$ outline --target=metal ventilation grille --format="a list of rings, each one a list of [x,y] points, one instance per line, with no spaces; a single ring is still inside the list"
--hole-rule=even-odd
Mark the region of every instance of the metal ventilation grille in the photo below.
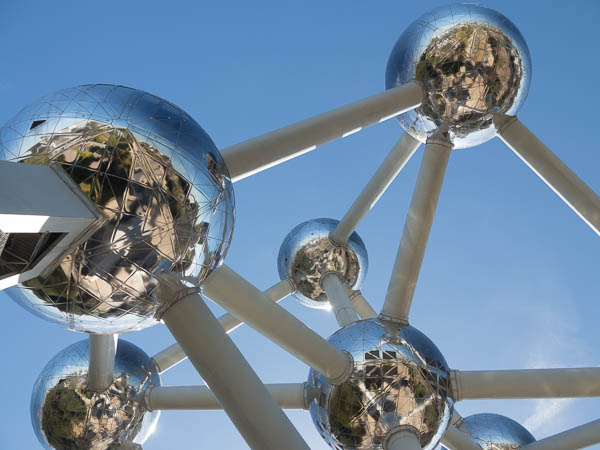
[[[7,234],[0,232],[0,278],[10,275],[22,273],[35,265],[66,233],[13,233]]]

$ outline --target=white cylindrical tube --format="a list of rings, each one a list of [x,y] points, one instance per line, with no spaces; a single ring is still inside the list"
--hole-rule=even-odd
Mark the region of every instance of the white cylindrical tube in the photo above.
[[[391,151],[380,166],[356,199],[330,236],[337,243],[344,244],[366,214],[372,208],[413,155],[421,143],[406,132],[397,142]]]
[[[231,177],[234,182],[300,155],[314,149],[318,146],[333,140],[347,136],[367,126],[390,118],[420,106],[423,96],[423,90],[419,82],[411,82],[403,86],[394,88],[336,109],[220,150]]]
[[[187,357],[178,343],[174,343],[151,358],[153,369],[159,373],[163,373],[188,358]],[[278,302],[290,295],[295,291],[295,287],[293,283],[290,279],[285,279],[272,286],[263,293],[274,302]],[[219,317],[219,321],[228,334],[243,324],[239,319],[228,313]]]
[[[405,224],[400,244],[393,269],[381,315],[400,322],[408,323],[408,316],[425,251],[429,235],[447,167],[452,146],[443,133],[438,133],[427,141],[422,161]]]
[[[322,277],[321,283],[322,287],[326,294],[339,326],[343,327],[359,319],[342,283],[337,274],[333,273],[329,273]]]
[[[521,159],[574,211],[600,236],[600,197],[591,189],[574,173],[545,145],[515,117],[498,114],[494,116],[494,122],[498,130],[498,135],[513,151]]]
[[[200,295],[189,294],[174,302],[167,308],[162,317],[165,323],[196,369],[250,447],[256,449],[267,449],[278,450],[284,448],[308,450],[309,448],[240,352],[227,335],[220,324],[206,305]],[[159,297],[168,303],[164,296],[172,295],[163,283],[159,289],[163,289]],[[265,427],[265,424],[277,424],[277,426]]]
[[[572,450],[585,448],[600,443],[600,420],[596,420],[591,422],[540,440],[523,446],[520,450],[563,450],[567,449]]]
[[[114,363],[117,345],[118,334],[89,334],[89,365],[87,377],[87,386],[93,391],[102,392],[108,389],[111,385],[113,381],[114,367]]]
[[[161,386],[150,388],[139,396],[144,402],[147,409],[151,410],[220,410],[222,407],[210,389],[206,386]],[[307,409],[306,395],[305,390],[305,383],[286,383],[282,384],[266,384],[265,387],[277,402],[282,409]]]
[[[560,369],[534,369],[512,370],[474,371],[452,371],[452,379],[453,393],[455,401],[467,399],[539,398],[600,397],[600,368],[562,368]]]
[[[353,305],[356,312],[361,319],[365,319],[377,317],[377,314],[370,304],[366,300],[362,294],[361,290],[349,290],[348,295]]]
[[[441,442],[443,445],[451,450],[482,450],[481,446],[472,441],[467,434],[459,429],[453,425],[449,425],[441,440]]]
[[[353,363],[349,354],[334,347],[312,330],[279,305],[266,298],[259,290],[227,266],[223,265],[216,269],[207,277],[202,286],[204,295],[211,299],[293,355],[324,375],[334,384],[345,381],[352,371]]]
[[[384,439],[383,446],[383,450],[422,450],[418,437],[417,432],[412,426],[401,426],[388,432]]]

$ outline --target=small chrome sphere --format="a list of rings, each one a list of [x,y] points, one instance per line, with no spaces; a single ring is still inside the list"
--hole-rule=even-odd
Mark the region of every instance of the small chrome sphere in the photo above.
[[[232,185],[222,158],[208,135],[190,116],[176,106],[151,94],[128,87],[96,84],[65,89],[49,95],[22,110],[0,130],[0,159],[29,164],[61,166],[104,216],[107,222],[80,246],[69,251],[50,272],[9,290],[9,295],[19,303],[39,316],[77,331],[102,333],[125,332],[143,328],[157,323],[154,314],[158,305],[154,294],[163,272],[175,274],[181,279],[196,278],[200,282],[221,263],[230,243],[234,217],[234,201]]]
[[[521,425],[515,421],[507,417],[496,414],[483,413],[469,416],[463,419],[463,424],[459,426],[470,435],[470,439],[484,450],[513,450],[535,441],[535,439],[531,433]]]
[[[292,278],[298,291],[293,295],[305,305],[316,308],[329,308],[327,297],[320,284],[322,276],[331,272],[338,274],[339,278],[346,287],[354,289],[360,289],[368,268],[368,260],[366,248],[362,240],[356,232],[352,233],[346,245],[341,245],[334,242],[328,237],[340,221],[326,218],[320,218],[304,222],[295,227],[285,238],[280,248],[278,259],[278,271],[281,279]]]
[[[463,148],[477,145],[495,137],[496,131],[491,119],[494,113],[516,114],[527,95],[531,77],[531,62],[528,48],[522,35],[512,22],[495,10],[472,4],[454,4],[437,8],[423,15],[409,26],[396,42],[389,59],[386,74],[386,88],[393,88],[414,80],[421,82],[425,91],[425,97],[421,106],[398,117],[403,129],[424,143],[443,123],[447,124],[455,148]]]
[[[161,411],[148,412],[135,402],[135,394],[151,386],[161,386],[160,375],[149,370],[149,356],[136,346],[120,338],[117,347],[114,370],[114,381],[107,391],[98,393],[88,390],[86,383],[88,368],[89,347],[88,340],[82,340],[64,349],[50,360],[39,376],[34,386],[31,399],[31,419],[36,436],[45,449],[91,449],[98,450],[118,448],[130,449],[139,448],[153,432]]]
[[[334,386],[320,373],[311,369],[308,379],[308,386],[320,393],[309,405],[310,414],[319,433],[332,448],[345,449],[381,449],[387,433],[401,425],[413,427],[424,449],[431,449],[436,446],[447,427],[453,411],[453,401],[451,397],[450,370],[443,356],[437,348],[423,333],[408,325],[404,326],[385,320],[375,318],[355,322],[339,330],[329,338],[329,342],[337,348],[349,352],[354,360],[354,368],[349,380]]]

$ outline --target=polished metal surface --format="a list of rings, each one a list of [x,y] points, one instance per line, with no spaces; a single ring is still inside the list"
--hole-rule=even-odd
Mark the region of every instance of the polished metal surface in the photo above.
[[[67,347],[50,360],[39,376],[34,386],[31,399],[31,419],[36,436],[45,449],[91,449],[98,450],[122,448],[138,450],[153,432],[160,416],[160,411],[148,412],[135,402],[136,393],[152,386],[160,386],[161,382],[158,374],[149,372],[149,357],[138,347],[122,339],[118,341],[114,370],[114,382],[105,392],[95,392],[87,388],[86,381],[88,366],[89,348],[87,339]]]
[[[512,22],[495,10],[472,4],[453,4],[439,7],[423,15],[409,26],[395,44],[389,59],[386,74],[386,88],[390,89],[414,80],[420,81],[425,89],[426,95],[421,107],[397,116],[403,128],[414,137],[423,142],[437,130],[443,122],[448,124],[455,148],[471,147],[495,137],[496,129],[492,121],[493,114],[497,112],[515,115],[526,98],[531,78],[531,62],[528,48],[522,35]]]
[[[463,419],[463,424],[458,426],[471,435],[471,440],[480,446],[484,450],[515,450],[536,440],[531,433],[521,425],[515,421],[507,417],[496,414],[483,413],[469,416]]]
[[[295,283],[297,290],[293,295],[305,305],[316,308],[329,308],[329,303],[325,292],[320,283],[321,279],[325,274],[333,272],[337,274],[345,287],[353,289],[360,289],[366,275],[368,267],[368,260],[366,248],[362,240],[356,232],[351,233],[347,244],[341,245],[333,242],[328,235],[337,227],[339,220],[320,218],[304,222],[295,227],[285,238],[280,248],[278,259],[278,270],[281,280],[290,277]]]
[[[401,425],[413,427],[417,433],[423,449],[433,449],[440,440],[448,424],[453,411],[453,401],[449,396],[451,391],[449,368],[443,356],[432,342],[422,333],[413,327],[374,318],[355,322],[339,330],[330,337],[329,341],[333,346],[349,352],[354,360],[354,369],[348,381],[335,385],[329,384],[323,375],[311,369],[308,379],[308,386],[318,390],[319,394],[309,405],[311,416],[319,433],[333,449],[381,449],[387,433]]]
[[[106,223],[81,245],[66,255],[52,271],[8,290],[9,295],[20,304],[40,316],[74,330],[101,333],[125,332],[140,329],[157,323],[154,314],[158,305],[154,294],[161,272],[174,273],[180,278],[202,280],[221,263],[230,243],[234,217],[233,189],[224,163],[211,139],[191,117],[173,104],[145,92],[121,86],[105,85],[85,85],[56,92],[23,109],[0,130],[0,158],[29,164],[61,166],[106,218]]]

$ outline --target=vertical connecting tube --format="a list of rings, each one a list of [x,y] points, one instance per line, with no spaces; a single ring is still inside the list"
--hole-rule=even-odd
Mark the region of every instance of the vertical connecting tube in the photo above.
[[[413,194],[396,259],[393,269],[381,315],[387,318],[408,324],[408,316],[434,216],[442,186],[452,146],[444,133],[439,132],[427,141],[420,169]]]
[[[111,385],[113,381],[115,355],[117,346],[118,335],[114,334],[89,334],[89,365],[87,379],[88,388],[97,392],[102,392],[108,389]]]
[[[402,425],[388,432],[384,440],[383,445],[383,450],[422,450],[418,437],[417,432],[412,426]]]
[[[167,283],[163,283],[160,300],[170,305],[163,314],[162,319],[225,411],[251,448],[258,449],[279,450],[283,448],[298,450],[310,449],[258,377],[199,295],[195,294],[186,295],[179,299],[164,299],[165,296],[179,295],[176,288],[166,288]],[[277,424],[266,428],[265,424]]]
[[[515,117],[498,114],[494,116],[494,122],[498,130],[498,135],[518,157],[528,165],[554,192],[600,236],[600,197],[592,190],[574,173],[530,131]]]
[[[346,213],[330,236],[333,241],[340,244],[345,244],[350,236],[367,213],[372,208],[413,155],[421,143],[406,132],[398,141]]]
[[[328,273],[323,276],[321,283],[322,287],[327,295],[329,301],[339,326],[343,327],[358,320],[358,316],[346,291],[342,283],[337,274],[333,273]]]

